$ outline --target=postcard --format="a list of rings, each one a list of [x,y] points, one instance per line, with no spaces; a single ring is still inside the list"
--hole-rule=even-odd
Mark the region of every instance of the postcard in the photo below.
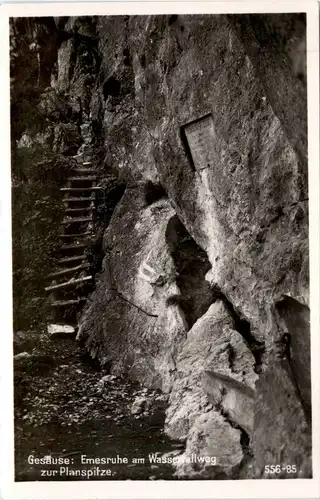
[[[317,3],[173,2],[83,2],[2,4],[3,104],[2,234],[3,238],[3,386],[2,493],[5,499],[32,498],[316,498],[319,494],[319,22]]]

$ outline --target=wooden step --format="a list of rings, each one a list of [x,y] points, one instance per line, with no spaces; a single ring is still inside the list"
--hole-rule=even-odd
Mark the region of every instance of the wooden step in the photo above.
[[[53,336],[60,335],[71,334],[71,335],[76,333],[77,325],[73,325],[64,323],[51,323],[47,325],[47,331],[49,335]]]
[[[79,160],[83,162],[90,162],[95,161],[95,156],[90,148],[87,148],[87,150],[77,154],[77,155],[72,156],[73,159]]]
[[[87,163],[87,162],[91,162],[89,164],[91,165],[94,161],[91,154],[85,153],[84,154],[78,155],[75,157],[72,158],[77,161],[75,162],[80,166],[85,165],[83,166],[88,166]]]
[[[95,169],[92,167],[77,167],[71,170],[72,173],[87,174],[95,174]]]
[[[79,243],[72,244],[68,245],[65,245],[61,246],[60,250],[68,250],[81,248],[86,247],[88,246],[88,242],[81,242]]]
[[[76,238],[87,236],[91,236],[93,234],[89,231],[81,233],[65,234],[60,234],[59,237],[63,239],[67,239]]]
[[[72,197],[66,198],[61,201],[65,202],[84,202],[95,201],[95,197],[91,197],[93,196],[89,197]]]
[[[74,267],[69,268],[65,268],[51,273],[48,275],[48,278],[52,278],[56,277],[65,276],[65,275],[75,273],[84,269],[87,269],[91,266],[87,262]]]
[[[93,220],[92,217],[85,217],[81,218],[82,217],[78,218],[73,218],[65,219],[60,223],[63,225],[67,225],[77,223],[88,222]]]
[[[65,214],[74,213],[80,213],[93,211],[93,208],[89,207],[83,207],[81,208],[69,208],[65,209]]]
[[[95,181],[97,178],[97,176],[93,175],[90,175],[86,176],[81,176],[75,177],[77,176],[67,177],[66,180],[67,182],[72,181]]]
[[[84,255],[76,256],[74,256],[66,258],[61,259],[57,261],[58,264],[62,264],[75,261],[81,261],[86,259],[86,255],[82,254]]]
[[[82,278],[76,279],[72,279],[69,281],[62,283],[49,286],[45,288],[46,293],[47,292],[64,288],[68,287],[72,287],[82,283],[88,282],[88,281],[92,280],[92,276],[87,276]]]
[[[93,187],[84,187],[86,188],[80,187],[70,187],[60,188],[60,191],[65,192],[84,192],[101,191],[105,190],[101,187],[95,186],[91,186]]]
[[[62,307],[71,305],[78,304],[82,302],[87,300],[87,298],[85,297],[81,297],[78,299],[63,301],[56,301],[51,304],[52,307]]]

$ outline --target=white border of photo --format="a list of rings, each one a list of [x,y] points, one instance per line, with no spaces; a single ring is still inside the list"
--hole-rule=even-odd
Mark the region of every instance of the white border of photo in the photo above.
[[[320,388],[319,364],[320,360],[319,323],[319,253],[319,103],[319,6],[315,1],[293,2],[289,1],[265,2],[222,2],[120,1],[110,2],[57,3],[39,2],[4,3],[0,8],[1,57],[0,61],[1,75],[1,151],[0,190],[1,194],[0,217],[1,241],[0,249],[1,277],[1,388],[1,496],[6,499],[126,499],[191,499],[230,498],[320,498],[320,436],[319,432]],[[202,481],[120,481],[14,482],[13,382],[12,301],[11,213],[10,142],[9,45],[9,17],[23,16],[134,15],[158,14],[281,13],[284,12],[307,12],[307,65],[309,165],[310,257],[311,262],[310,283],[311,327],[312,413],[313,453],[313,479]]]

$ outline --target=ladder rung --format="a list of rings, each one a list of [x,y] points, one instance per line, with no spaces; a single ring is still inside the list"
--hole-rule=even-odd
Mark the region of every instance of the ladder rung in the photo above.
[[[61,246],[60,250],[68,250],[82,248],[88,246],[88,242],[81,242],[77,244],[75,244],[65,245]]]
[[[70,257],[61,259],[56,262],[59,264],[61,264],[75,261],[80,260],[84,260],[86,259],[86,255],[82,254],[84,255]]]
[[[81,297],[78,299],[71,300],[65,301],[56,301],[51,304],[52,307],[61,307],[76,304],[78,304],[82,302],[87,300],[86,297]]]
[[[92,197],[72,197],[66,198],[61,201],[65,202],[80,202],[95,201],[95,198],[91,196]]]
[[[67,268],[57,271],[53,272],[48,275],[48,278],[63,276],[67,274],[74,273],[83,269],[86,269],[90,267],[89,263],[85,263],[71,268]]]
[[[103,191],[103,187],[93,186],[91,187],[84,187],[86,188],[80,187],[76,187],[71,188],[67,187],[63,188],[60,188],[60,191],[65,192],[76,192],[95,191]]]
[[[81,160],[84,162],[94,161],[94,156],[92,151],[93,150],[88,147],[83,151],[71,157],[75,159]],[[86,157],[85,159],[83,158]]]
[[[93,234],[90,231],[88,232],[79,233],[67,234],[59,234],[60,238],[64,239],[77,238],[85,236],[90,236]]]
[[[90,207],[83,207],[81,208],[69,208],[65,209],[65,213],[77,213],[88,212],[92,211],[92,208]]]
[[[97,163],[98,161],[94,156],[91,151],[87,150],[89,151],[83,151],[83,152],[72,157],[73,158],[77,160],[83,164],[88,164]]]
[[[93,220],[92,217],[82,217],[84,218],[79,217],[81,218],[76,218],[64,219],[61,223],[62,225],[66,225],[76,223],[84,222],[88,222]]]
[[[96,175],[93,175],[89,176],[84,176],[74,177],[76,176],[71,177],[67,177],[66,180],[67,181],[93,181],[97,179],[97,177]]]
[[[82,278],[76,279],[71,279],[70,281],[58,284],[52,285],[48,287],[45,288],[45,291],[50,291],[77,285],[88,281],[92,280],[92,276],[87,276]]]
[[[95,170],[94,168],[89,166],[90,167],[76,167],[72,169],[71,173],[88,174],[95,174]]]

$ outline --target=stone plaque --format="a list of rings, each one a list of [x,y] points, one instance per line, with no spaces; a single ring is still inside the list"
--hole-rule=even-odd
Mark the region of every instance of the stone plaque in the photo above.
[[[215,150],[214,146],[215,142],[215,134],[212,115],[207,115],[188,124],[183,127],[194,165],[196,170],[200,170],[214,166],[215,156]]]

